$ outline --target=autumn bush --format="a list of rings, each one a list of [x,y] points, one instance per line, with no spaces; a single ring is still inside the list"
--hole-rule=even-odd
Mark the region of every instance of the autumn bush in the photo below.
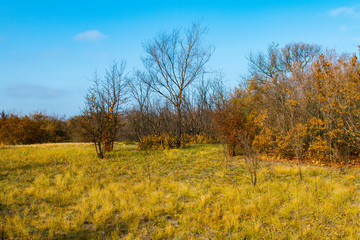
[[[234,156],[238,154],[242,154],[244,146],[244,139],[246,143],[252,145],[257,128],[254,123],[252,106],[249,103],[250,98],[247,92],[242,89],[235,89],[234,93],[231,95],[230,99],[224,101],[221,107],[215,111],[213,115],[215,126],[216,131],[218,134],[219,138],[223,140],[228,146],[228,151],[229,155]]]
[[[22,116],[15,114],[7,114],[4,112],[2,112],[0,120],[0,142],[4,144],[31,144],[35,143],[56,142],[62,142],[69,141],[68,133],[65,121],[57,117],[52,116],[48,116],[42,113],[35,113]]]
[[[138,144],[139,149],[144,150],[156,150],[169,149],[178,148],[178,142],[175,136],[168,134],[163,134],[159,135],[151,135],[141,138]]]
[[[139,149],[144,150],[155,150],[170,149],[179,148],[179,146],[176,137],[170,134],[162,134],[158,135],[151,135],[141,138],[138,144]],[[218,143],[219,141],[216,137],[202,133],[196,135],[182,134],[182,140],[181,138],[182,146],[186,144],[209,144]]]

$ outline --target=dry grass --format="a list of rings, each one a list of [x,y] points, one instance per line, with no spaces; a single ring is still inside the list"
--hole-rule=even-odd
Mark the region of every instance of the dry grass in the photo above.
[[[82,239],[223,239],[355,239],[360,237],[360,186],[358,182],[360,173],[358,168],[347,169],[343,174],[339,169],[313,166],[303,166],[304,181],[299,182],[296,164],[282,162],[263,162],[259,171],[259,188],[252,187],[242,159],[236,158],[225,159],[221,145],[191,145],[183,149],[148,152],[137,150],[135,145],[117,144],[115,151],[104,160],[97,159],[91,144],[46,144],[40,145],[8,147],[3,145],[0,149],[0,238],[39,239],[61,239],[65,238]]]

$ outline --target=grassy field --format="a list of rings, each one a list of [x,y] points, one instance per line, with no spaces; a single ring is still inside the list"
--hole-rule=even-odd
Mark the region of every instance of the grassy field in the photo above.
[[[313,166],[303,166],[304,181],[299,182],[298,169],[295,164],[286,162],[262,162],[259,172],[258,188],[252,187],[243,159],[224,157],[222,145],[191,145],[182,149],[147,152],[137,150],[136,145],[117,144],[113,153],[103,160],[95,158],[93,146],[89,144],[46,144],[28,146],[0,147],[0,239],[116,239],[120,238],[131,239],[296,239],[360,239],[360,199],[359,168],[349,168],[342,172],[336,168]]]

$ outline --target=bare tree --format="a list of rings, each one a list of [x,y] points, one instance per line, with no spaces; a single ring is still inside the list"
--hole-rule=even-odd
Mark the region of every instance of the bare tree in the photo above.
[[[200,80],[191,86],[187,91],[184,98],[184,105],[183,109],[184,113],[183,115],[184,122],[183,126],[187,134],[194,135],[204,133],[208,135],[215,135],[212,118],[213,112],[217,110],[222,105],[225,100],[226,90],[223,84],[223,73],[220,71],[210,74],[208,73],[203,75]]]
[[[137,70],[134,74],[130,82],[129,81],[130,91],[131,97],[134,99],[137,106],[136,107],[141,113],[145,113],[148,109],[150,104],[150,97],[151,93],[149,85],[145,83],[146,81],[146,73],[141,71]]]
[[[245,159],[246,165],[246,167],[249,173],[251,182],[254,187],[256,187],[258,177],[257,173],[259,168],[260,162],[260,157],[259,159],[258,154],[256,151],[253,147],[252,141],[250,136],[247,133],[243,131],[239,131],[238,140],[240,146]]]
[[[154,124],[151,117],[153,110],[151,104],[151,99],[150,94],[151,96],[150,86],[145,83],[146,73],[145,73],[138,70],[134,72],[129,83],[130,89],[130,96],[134,101],[135,105],[129,113],[128,111],[128,118],[130,122],[131,127],[134,132],[136,140],[140,140],[144,136],[152,134],[152,127]]]
[[[151,41],[143,45],[146,55],[143,59],[143,63],[148,73],[148,78],[145,79],[146,84],[155,92],[159,94],[170,102],[173,106],[177,114],[177,122],[176,133],[179,145],[181,144],[182,126],[182,107],[185,89],[195,81],[200,76],[204,73],[206,64],[210,59],[213,52],[213,47],[203,44],[202,37],[206,31],[198,24],[192,24],[192,27],[185,32],[178,29],[173,30],[171,33],[161,32]]]
[[[85,106],[82,110],[83,117],[78,118],[77,125],[82,129],[82,133],[94,143],[97,154],[99,158],[104,158],[104,154],[112,150],[114,142],[118,136],[121,126],[120,121],[126,99],[126,91],[128,86],[127,79],[125,75],[125,61],[123,61],[119,64],[114,62],[106,72],[104,79],[101,79],[95,71],[92,81],[94,85],[89,88],[88,92],[85,98]]]

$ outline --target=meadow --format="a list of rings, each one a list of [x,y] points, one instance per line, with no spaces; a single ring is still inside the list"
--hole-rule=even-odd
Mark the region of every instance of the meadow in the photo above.
[[[93,144],[68,143],[15,146],[0,146],[0,239],[199,239],[360,239],[360,200],[359,167],[350,167],[343,169],[303,164],[302,169],[304,179],[299,182],[298,169],[295,163],[282,161],[261,161],[258,173],[258,186],[253,188],[244,160],[240,157],[227,157],[222,146],[217,144],[193,144],[180,149],[147,152],[138,150],[136,145],[131,143],[117,143],[115,150],[104,159],[96,159]]]

